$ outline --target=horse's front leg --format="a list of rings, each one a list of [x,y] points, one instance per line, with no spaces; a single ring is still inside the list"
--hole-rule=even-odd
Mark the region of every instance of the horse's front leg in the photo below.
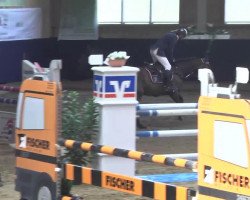
[[[176,91],[171,92],[169,95],[175,103],[183,103],[184,101],[183,97],[182,96],[179,92],[179,90],[174,90]]]
[[[140,119],[137,117],[136,122],[136,127],[139,129],[146,129],[147,127],[141,123]]]
[[[142,99],[144,92],[143,88],[141,84],[137,84],[140,86],[138,86],[137,95],[137,99],[140,104],[140,101],[142,101]],[[136,121],[136,127],[139,129],[146,129],[146,126],[144,125],[143,124],[139,118],[139,116],[137,116]]]
[[[183,97],[182,96],[179,92],[179,90],[176,90],[170,94],[169,95],[172,99],[174,102],[179,103],[183,103],[184,101]],[[179,121],[183,120],[182,116],[178,116],[178,120],[181,120]]]

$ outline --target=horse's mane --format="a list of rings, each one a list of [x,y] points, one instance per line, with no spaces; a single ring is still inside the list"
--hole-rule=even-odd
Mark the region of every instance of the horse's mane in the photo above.
[[[143,68],[152,67],[154,66],[154,63],[150,62],[144,62],[143,64],[139,66],[139,68]]]
[[[196,59],[200,59],[196,57],[187,57],[185,58],[180,58],[176,59],[175,63],[176,61],[176,63],[181,62],[185,62]],[[144,62],[144,63],[143,67],[148,66],[150,66],[155,65],[151,62]]]
[[[182,58],[176,59],[175,63],[176,61],[176,63],[181,62],[185,62],[190,60],[199,59],[196,57],[188,57],[186,58]]]
[[[180,59],[175,62],[176,64],[174,70],[175,74],[176,74],[183,79],[185,79],[189,77],[193,74],[196,73],[199,68],[209,68],[208,64],[204,63],[203,59],[201,58],[193,57],[190,57],[186,58]]]

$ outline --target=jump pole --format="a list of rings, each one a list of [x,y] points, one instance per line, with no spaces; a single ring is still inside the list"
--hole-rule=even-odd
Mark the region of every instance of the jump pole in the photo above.
[[[174,166],[193,170],[197,170],[197,162],[181,158],[176,158],[178,157],[173,158],[166,155],[168,154],[163,155],[147,153],[133,150],[123,149],[105,145],[95,145],[95,144],[78,141],[61,139],[60,141],[59,139],[59,144],[66,147],[70,149],[80,149],[84,151],[98,152],[119,157],[121,157],[133,159],[138,161],[142,161],[161,164],[168,166]]]
[[[162,110],[179,109],[197,109],[198,107],[198,103],[159,103],[157,104],[138,104],[137,106],[137,110]]]
[[[100,119],[99,120],[100,126],[96,144],[103,145],[107,145],[119,147],[119,148],[135,150],[136,146],[136,106],[139,102],[136,100],[137,80],[137,76],[138,68],[126,66],[119,67],[101,66],[96,67],[91,67],[94,73],[93,84],[93,96],[95,97],[95,101],[98,105]],[[93,163],[94,168],[103,171],[109,171],[114,173],[118,173],[131,176],[135,176],[135,160],[131,160],[127,158],[120,158],[110,155],[99,154],[95,163]]]
[[[160,116],[158,117],[165,116],[172,116],[189,115],[197,115],[198,109],[172,109],[168,110],[141,110],[137,111],[137,115],[140,116]]]
[[[197,136],[198,134],[198,130],[196,129],[189,129],[185,130],[159,130],[145,131],[147,130],[142,131],[138,131],[136,132],[136,136],[141,138],[144,137],[175,137],[192,136]]]

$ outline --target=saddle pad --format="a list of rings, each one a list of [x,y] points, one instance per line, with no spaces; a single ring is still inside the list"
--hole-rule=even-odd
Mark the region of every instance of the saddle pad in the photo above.
[[[163,82],[160,74],[157,70],[152,68],[153,67],[148,67],[144,69],[148,72],[151,82],[152,80],[152,83],[162,84]]]

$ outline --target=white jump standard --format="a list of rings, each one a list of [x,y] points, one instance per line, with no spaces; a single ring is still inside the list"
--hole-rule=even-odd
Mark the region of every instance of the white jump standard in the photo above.
[[[138,68],[125,66],[121,67],[109,67],[93,67],[94,74],[93,85],[93,95],[95,98],[95,102],[99,105],[100,119],[100,131],[97,140],[97,144],[104,145],[118,146],[125,149],[136,150],[136,122],[135,118],[137,101],[136,97],[137,83],[137,76]],[[124,158],[120,158],[100,154],[95,168],[100,170],[109,171],[116,173],[121,173],[132,176],[135,176],[135,161]]]

